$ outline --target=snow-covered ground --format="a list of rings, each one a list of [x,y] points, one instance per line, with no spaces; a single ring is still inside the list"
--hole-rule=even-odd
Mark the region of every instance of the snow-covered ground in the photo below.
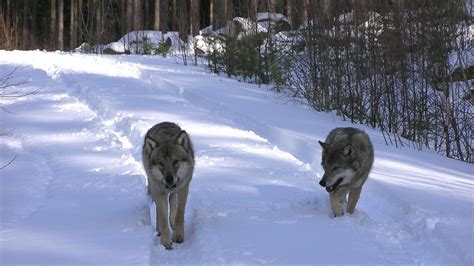
[[[355,214],[332,219],[327,192],[317,184],[323,173],[319,164],[321,151],[317,140],[323,139],[332,128],[349,124],[330,114],[317,113],[291,104],[264,88],[209,74],[203,68],[179,65],[171,58],[132,56],[105,56],[38,52],[0,52],[0,77],[18,66],[11,83],[28,78],[28,83],[18,87],[25,92],[40,89],[39,93],[14,100],[2,98],[0,103],[8,112],[1,109],[0,166],[17,156],[11,165],[0,171],[0,264],[33,263],[83,264],[87,263],[128,264],[214,263],[351,264],[474,264],[473,229],[474,166],[446,158],[433,152],[387,146],[380,132],[358,125],[369,134],[375,146],[375,165],[363,190]],[[156,240],[153,232],[154,214],[145,192],[145,178],[141,163],[141,148],[144,134],[152,125],[165,120],[177,122],[190,133],[195,146],[197,162],[186,213],[185,242],[168,252]]]

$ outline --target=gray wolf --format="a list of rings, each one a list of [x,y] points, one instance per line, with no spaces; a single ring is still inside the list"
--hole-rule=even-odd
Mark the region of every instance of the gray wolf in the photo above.
[[[193,146],[187,133],[174,123],[168,122],[163,122],[154,126],[146,133],[142,152],[143,162],[147,177],[149,194],[156,206],[156,230],[159,237],[160,235],[160,242],[167,250],[172,249],[172,242],[181,243],[184,241],[184,215],[189,188],[193,173],[195,163]],[[171,226],[174,234],[170,238],[170,233],[169,226]],[[168,218],[168,203],[170,207],[170,213]]]
[[[347,207],[346,211],[352,214],[359,199],[363,184],[366,182],[374,160],[374,153],[372,144],[368,136],[364,131],[355,128],[348,127],[344,128],[336,128],[331,131],[324,142],[319,141],[322,148],[322,166],[324,170],[324,174],[319,184],[327,189],[329,196],[332,210],[335,217],[344,215],[343,204],[347,203]],[[349,193],[348,202],[346,198]]]

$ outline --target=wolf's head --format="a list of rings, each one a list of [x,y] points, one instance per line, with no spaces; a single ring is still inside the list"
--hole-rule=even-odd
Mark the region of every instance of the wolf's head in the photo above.
[[[155,178],[157,182],[163,183],[166,188],[170,190],[174,189],[180,181],[186,177],[192,167],[192,157],[189,148],[190,142],[187,133],[183,130],[177,137],[174,143],[170,142],[161,143],[148,137],[145,138],[145,145],[147,149],[151,151],[149,156],[150,168],[153,178]]]
[[[321,145],[323,150],[322,155],[322,165],[325,172],[322,179],[319,183],[321,186],[325,187],[328,192],[330,192],[337,188],[338,186],[350,183],[353,179],[357,170],[354,167],[354,149],[350,143],[336,143],[331,145],[323,142],[319,141],[320,145]]]

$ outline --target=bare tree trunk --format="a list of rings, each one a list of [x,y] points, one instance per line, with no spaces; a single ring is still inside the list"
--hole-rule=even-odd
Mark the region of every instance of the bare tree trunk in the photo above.
[[[445,113],[445,120],[443,126],[445,138],[445,143],[446,155],[447,157],[451,157],[451,140],[449,132],[449,128],[451,116],[450,113],[449,94],[449,89],[447,85],[443,89],[444,93],[445,107],[446,108]]]
[[[218,15],[216,11],[217,9],[217,2],[220,0],[210,0],[211,4],[210,14],[211,18],[212,30],[216,30],[218,29],[217,24],[217,19]]]
[[[232,21],[234,17],[234,9],[233,0],[227,0],[225,1],[226,7],[225,6],[226,12],[226,18],[229,34],[229,36],[234,36],[235,33]]]
[[[225,0],[226,16],[227,21],[231,21],[234,17],[234,7],[233,0]]]
[[[132,31],[133,29],[133,0],[126,0],[126,32],[128,33]]]
[[[297,29],[301,24],[302,18],[301,14],[303,13],[303,0],[289,0],[287,1],[286,12],[286,16],[288,17],[288,21],[290,24],[292,29]]]
[[[78,24],[78,27],[76,28],[78,32],[77,33],[78,38],[77,42],[81,44],[84,39],[82,28],[82,21],[84,20],[83,15],[84,17],[83,10],[83,0],[78,0],[77,8],[78,10],[76,20]]]
[[[57,9],[56,0],[51,0],[51,5],[50,9],[51,13],[50,18],[50,41],[51,49],[55,49],[57,46],[57,38],[56,40],[57,32],[57,18],[56,13],[57,15]]]
[[[95,7],[95,33],[94,35],[95,43],[100,43],[102,42],[103,26],[103,17],[102,19],[103,13],[103,4],[102,6],[103,0],[99,0],[94,3],[95,4],[94,9]]]
[[[200,4],[201,6],[200,0],[191,0],[191,32],[193,36],[195,36],[199,34],[200,27]]]
[[[221,28],[225,26],[225,0],[211,0],[212,2],[212,20],[213,30],[216,30]]]
[[[302,23],[307,23],[309,20],[309,14],[308,10],[309,6],[309,2],[312,0],[305,0],[301,1],[301,3],[302,6],[298,9],[301,10],[301,15]]]
[[[169,9],[169,0],[158,0],[161,1],[161,12],[160,10],[161,15],[160,17],[161,21],[160,22],[161,30],[163,34],[167,33],[168,27]]]
[[[134,0],[133,15],[133,26],[134,30],[143,30],[142,23],[142,15],[143,15],[141,7],[142,7],[142,3],[141,0]]]
[[[257,6],[257,12],[260,12],[269,11],[267,10],[268,6],[268,0],[260,0],[262,1],[257,1],[258,5]]]
[[[28,1],[23,1],[22,12],[22,35],[21,48],[25,50],[29,48],[29,28],[28,24],[29,10]]]
[[[267,0],[268,8],[268,12],[271,13],[275,13],[276,11],[276,0]]]
[[[295,29],[296,27],[295,19],[297,15],[295,8],[295,0],[288,0],[287,3],[287,18],[290,25],[292,29]]]
[[[177,4],[178,6],[178,21],[179,35],[182,40],[186,43],[187,43],[188,35],[188,18],[187,11],[186,0],[179,0]]]
[[[178,30],[179,32],[179,24],[178,26],[179,22],[180,24],[177,12],[178,8],[178,0],[172,0],[173,4],[172,2],[172,28],[170,30],[174,31]]]
[[[77,0],[71,0],[71,4],[70,11],[71,11],[70,16],[70,43],[69,45],[72,50],[77,44],[77,15],[78,11]]]
[[[120,34],[123,35],[125,32],[126,34],[126,20],[127,22],[126,15],[127,1],[125,0],[120,0],[120,6],[119,11],[120,9],[119,16],[120,21],[119,19]]]
[[[161,13],[160,4],[161,0],[155,0],[154,13],[154,27],[153,25],[154,30],[159,31],[160,29],[160,18],[161,20],[160,11]]]
[[[249,0],[249,16],[250,20],[256,22],[257,20],[257,11],[258,1],[256,0]]]
[[[29,28],[30,34],[29,38],[30,46],[32,49],[36,49],[40,47],[44,47],[48,44],[44,42],[43,38],[39,39],[38,37],[42,31],[40,23],[36,23],[37,20],[38,22],[38,1],[36,0],[32,0],[28,2],[30,2],[30,7],[31,5],[30,11]]]
[[[213,23],[214,21],[214,0],[210,0],[209,3],[209,20],[212,26],[212,29],[214,29]]]
[[[142,13],[144,10],[144,14],[142,20],[142,28],[143,30],[147,30],[152,28],[154,27],[154,23],[155,22],[151,21],[151,15],[150,2],[149,0],[145,0],[142,5],[141,7],[142,9]]]
[[[6,18],[5,17],[6,23],[6,25],[10,27],[12,24],[12,15],[11,10],[12,12],[11,5],[11,0],[7,0],[6,3],[6,10],[5,14]]]
[[[58,0],[58,48],[59,50],[63,50],[64,48],[64,0]]]

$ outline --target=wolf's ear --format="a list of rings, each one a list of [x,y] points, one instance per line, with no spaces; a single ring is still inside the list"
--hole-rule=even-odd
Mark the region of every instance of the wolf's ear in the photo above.
[[[146,146],[149,150],[153,150],[155,149],[159,146],[158,142],[157,142],[154,140],[148,137],[146,137],[145,140],[145,148]]]
[[[321,141],[318,141],[321,146],[323,149],[323,151],[327,152],[327,151],[329,147],[329,145],[328,144]]]
[[[187,150],[188,148],[189,142],[188,133],[187,135],[186,131],[182,130],[181,132],[176,139],[176,144],[182,146]]]
[[[353,148],[351,144],[350,143],[346,145],[343,151],[343,155],[346,156],[351,156],[353,152]]]

